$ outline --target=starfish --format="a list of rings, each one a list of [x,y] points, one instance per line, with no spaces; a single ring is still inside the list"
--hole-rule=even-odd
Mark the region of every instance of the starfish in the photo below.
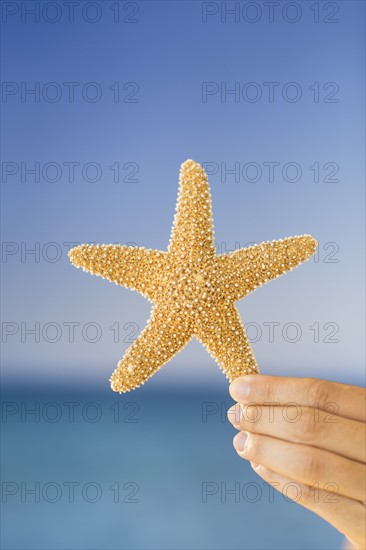
[[[201,166],[192,160],[187,160],[181,165],[179,190],[175,216],[168,249],[164,251],[119,245],[79,245],[69,250],[69,258],[74,266],[140,293],[153,304],[149,321],[137,339],[128,349],[110,378],[112,390],[120,393],[129,391],[140,386],[181,350],[194,336],[200,341],[225,373],[230,382],[238,376],[260,372],[238,311],[234,303],[265,283],[289,271],[310,257],[316,251],[317,241],[309,235],[298,236],[264,243],[216,256],[210,190],[206,174]]]

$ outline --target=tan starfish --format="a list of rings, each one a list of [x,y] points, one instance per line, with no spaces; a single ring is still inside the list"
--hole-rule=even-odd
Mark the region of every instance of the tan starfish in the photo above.
[[[317,241],[309,235],[299,236],[260,244],[222,255],[216,255],[210,193],[207,176],[201,166],[192,160],[188,160],[181,165],[179,193],[168,252],[118,245],[80,245],[70,250],[69,257],[74,266],[139,292],[154,304],[147,325],[119,362],[110,380],[112,389],[121,393],[136,388],[142,384],[180,351],[194,335],[203,344],[231,381],[241,375],[259,372],[247,335],[234,302],[239,300],[259,286],[290,270],[311,256],[316,251]]]

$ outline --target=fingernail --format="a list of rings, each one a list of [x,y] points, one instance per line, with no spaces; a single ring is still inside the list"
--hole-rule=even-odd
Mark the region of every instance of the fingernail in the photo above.
[[[256,463],[251,461],[250,463],[253,469],[257,469],[261,466],[260,465]]]
[[[238,404],[233,405],[228,411],[227,416],[229,421],[236,427],[240,426],[240,409]]]
[[[236,435],[233,441],[234,448],[239,452],[243,452],[245,449],[246,442],[248,435],[246,432],[240,432],[240,433]]]
[[[246,382],[243,378],[239,378],[235,380],[234,380],[230,386],[229,390],[233,398],[237,401],[245,400],[249,395],[250,391],[250,386],[247,381]]]

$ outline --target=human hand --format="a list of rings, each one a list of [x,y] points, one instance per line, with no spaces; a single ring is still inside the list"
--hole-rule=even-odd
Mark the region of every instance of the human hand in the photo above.
[[[366,392],[364,388],[317,379],[277,377],[258,375],[248,375],[233,381],[230,387],[230,394],[238,403],[228,411],[228,418],[239,431],[232,442],[240,457],[247,459],[260,477],[280,491],[286,490],[286,495],[326,520],[346,536],[356,549],[366,549],[365,515],[366,511],[365,465],[366,459]],[[291,496],[286,488],[295,488],[296,495]]]

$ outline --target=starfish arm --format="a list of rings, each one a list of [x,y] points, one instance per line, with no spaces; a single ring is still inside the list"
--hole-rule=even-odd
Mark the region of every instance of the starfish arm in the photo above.
[[[110,380],[112,390],[120,393],[133,390],[141,385],[171,359],[186,345],[193,335],[193,327],[184,313],[179,307],[173,308],[160,304],[153,307],[148,323],[135,342],[130,346],[114,371]]]
[[[151,301],[153,301],[159,286],[159,278],[166,261],[166,252],[138,247],[132,247],[120,245],[93,245],[83,244],[73,248],[69,252],[69,257],[72,264],[76,267],[107,279],[117,284],[137,291],[148,298]]]
[[[206,173],[200,165],[192,160],[187,160],[182,164],[180,174],[180,183],[175,217],[168,249],[168,253],[188,262],[201,262],[206,257],[213,257],[215,254],[215,249],[213,225],[212,211],[210,190]]]
[[[219,365],[226,375],[230,382],[236,378],[243,375],[258,373],[259,371],[251,346],[250,342],[247,336],[238,311],[234,304],[228,304],[206,314],[197,324],[195,328],[195,335]]]
[[[317,245],[317,241],[309,235],[303,235],[270,242],[266,242],[250,247],[241,249],[225,255],[217,256],[217,266],[228,291],[231,297],[234,301],[239,300],[260,286],[281,275],[289,271],[311,257],[315,252]]]

